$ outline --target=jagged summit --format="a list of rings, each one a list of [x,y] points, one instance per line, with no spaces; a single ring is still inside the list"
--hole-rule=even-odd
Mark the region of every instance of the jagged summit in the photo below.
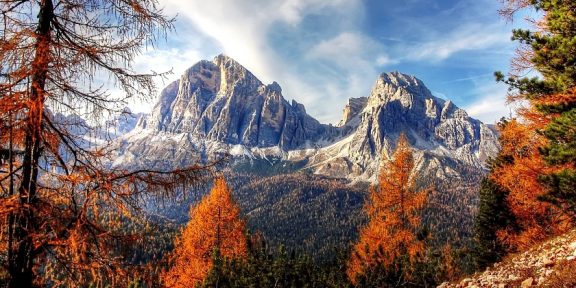
[[[357,98],[349,98],[348,102],[344,108],[343,111],[343,115],[341,120],[338,124],[337,126],[341,127],[347,124],[350,124],[353,119],[355,119],[365,107],[367,103],[368,99],[367,97],[361,97]]]
[[[412,75],[404,74],[400,72],[396,71],[391,71],[393,72],[387,72],[380,74],[379,78],[386,82],[400,87],[413,86],[424,86],[423,82],[414,76]]]
[[[423,82],[414,76],[405,74],[395,71],[396,72],[383,73],[379,76],[374,86],[371,94],[369,98],[369,105],[378,105],[391,101],[398,100],[405,106],[409,107],[415,102],[421,102],[425,99],[429,99],[443,103],[445,101],[434,96],[433,96]],[[413,98],[417,96],[417,100]]]
[[[383,73],[377,78],[369,97],[350,98],[344,109],[342,120],[336,127],[322,124],[306,113],[304,105],[293,100],[289,102],[285,100],[280,84],[276,82],[265,85],[243,66],[228,56],[218,55],[211,61],[200,61],[188,69],[179,80],[170,84],[162,91],[159,101],[148,118],[139,120],[138,126],[139,132],[126,136],[121,149],[127,156],[118,160],[130,162],[143,155],[148,158],[146,165],[160,162],[172,167],[208,158],[221,151],[248,158],[268,157],[270,153],[287,161],[298,161],[316,173],[338,177],[359,178],[370,178],[378,171],[380,157],[390,155],[400,134],[405,133],[421,159],[420,165],[431,171],[435,169],[446,170],[441,173],[457,173],[443,163],[445,157],[477,168],[482,166],[486,158],[494,154],[498,150],[495,132],[479,121],[468,117],[467,113],[450,102],[433,96],[422,81],[413,76],[395,72]]]
[[[189,133],[203,139],[218,141],[229,144],[240,144],[249,147],[264,147],[277,146],[283,149],[293,149],[302,145],[307,141],[316,140],[329,129],[308,115],[303,106],[294,101],[291,104],[284,99],[280,85],[275,82],[266,86],[248,70],[233,59],[224,55],[218,55],[211,61],[200,61],[187,70],[179,80],[169,85],[162,92],[159,100],[147,122],[142,122],[140,128],[146,127],[153,130],[174,133]]]
[[[390,156],[401,133],[406,134],[412,146],[423,154],[419,154],[420,159],[432,156],[419,164],[421,169],[426,169],[430,172],[436,170],[442,175],[453,174],[442,162],[445,157],[457,160],[475,167],[481,167],[486,159],[498,152],[497,136],[490,127],[475,119],[469,117],[466,112],[448,101],[433,96],[423,82],[415,77],[398,72],[382,73],[376,81],[369,96],[365,98],[351,98],[345,108],[343,118],[339,125],[342,130],[353,128],[345,139],[321,150],[323,157],[314,157],[312,165],[324,174],[339,170],[349,173],[357,173],[363,178],[373,177],[378,171],[380,158]]]

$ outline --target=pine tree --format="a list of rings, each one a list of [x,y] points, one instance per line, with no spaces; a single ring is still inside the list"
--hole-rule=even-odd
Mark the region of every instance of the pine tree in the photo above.
[[[203,282],[216,263],[217,271],[213,271],[212,277],[220,276],[223,260],[235,258],[245,259],[247,251],[247,244],[244,236],[245,224],[240,215],[240,209],[232,198],[231,191],[223,178],[219,177],[215,181],[214,186],[209,194],[202,199],[195,207],[191,207],[190,214],[190,220],[175,243],[175,247],[170,257],[171,268],[163,275],[164,283],[167,287],[192,287]],[[209,281],[219,282],[214,277]]]
[[[547,140],[535,131],[537,124],[531,123],[523,123],[515,119],[511,119],[500,125],[499,124],[501,149],[489,176],[498,186],[507,191],[506,204],[509,207],[515,221],[513,227],[504,227],[497,232],[499,240],[512,250],[520,250],[525,249],[542,240],[565,231],[567,227],[561,213],[554,205],[538,200],[547,193],[546,187],[540,182],[539,178],[555,169],[547,165],[539,152],[539,148],[544,146]]]
[[[370,222],[360,231],[360,238],[353,248],[347,271],[350,280],[356,283],[359,278],[369,278],[373,276],[409,280],[411,271],[410,264],[415,262],[425,251],[424,242],[416,235],[421,223],[421,213],[426,201],[427,195],[426,191],[416,191],[414,176],[412,172],[414,165],[413,155],[407,139],[405,135],[401,135],[391,160],[384,163],[381,170],[377,187],[371,187],[369,198],[365,207]],[[386,279],[369,280],[377,282],[386,281]]]
[[[569,0],[542,0],[526,1],[506,0],[508,6],[502,11],[508,16],[512,17],[513,13],[521,8],[532,7],[542,12],[544,16],[537,26],[536,31],[518,29],[513,31],[513,39],[521,43],[521,55],[512,63],[516,73],[528,68],[535,68],[544,78],[522,78],[513,74],[507,80],[502,73],[497,73],[497,79],[510,85],[512,100],[527,101],[531,106],[519,114],[530,124],[535,124],[536,131],[548,141],[539,147],[539,151],[549,170],[539,176],[539,180],[545,187],[547,191],[538,198],[554,204],[564,212],[576,218],[576,148],[576,27],[576,2]]]
[[[478,213],[474,221],[475,243],[474,252],[476,269],[481,270],[489,265],[498,261],[505,255],[506,251],[503,243],[498,239],[497,232],[502,229],[510,227],[513,217],[507,204],[506,199],[509,193],[489,178],[484,178],[480,187],[480,203]]]

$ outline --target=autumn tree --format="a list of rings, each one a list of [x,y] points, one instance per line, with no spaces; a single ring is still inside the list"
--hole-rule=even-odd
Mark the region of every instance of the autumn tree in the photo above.
[[[204,281],[214,264],[213,260],[222,262],[222,258],[228,259],[235,258],[245,258],[247,251],[247,247],[245,235],[245,222],[241,217],[239,208],[232,198],[231,191],[223,178],[219,177],[215,181],[214,186],[209,194],[202,199],[195,207],[191,207],[189,222],[175,242],[175,248],[170,257],[170,268],[163,276],[165,287],[191,287]]]
[[[512,63],[512,71],[507,78],[501,72],[496,73],[497,80],[502,81],[509,85],[509,101],[525,104],[518,111],[518,119],[512,120],[502,130],[502,153],[508,157],[508,161],[495,169],[492,178],[497,184],[509,191],[507,201],[520,227],[519,231],[502,230],[499,235],[513,246],[521,248],[552,235],[560,233],[569,228],[576,216],[576,135],[575,131],[576,121],[576,52],[576,2],[566,0],[539,0],[531,1],[505,0],[506,7],[501,11],[505,16],[512,17],[514,13],[520,9],[531,7],[540,11],[543,18],[535,21],[535,30],[518,29],[513,31],[513,39],[520,43],[517,56]],[[535,69],[542,76],[529,78],[520,76],[528,69]]]
[[[0,164],[0,234],[3,264],[9,273],[8,287],[57,286],[83,286],[88,284],[118,286],[126,277],[128,262],[115,252],[120,246],[136,239],[138,234],[127,234],[124,228],[126,224],[140,218],[147,194],[170,196],[188,189],[178,189],[196,181],[208,170],[203,167],[184,167],[175,171],[131,170],[109,167],[112,146],[92,147],[84,140],[95,133],[89,126],[62,116],[75,112],[97,123],[104,117],[120,110],[129,98],[148,99],[156,93],[152,77],[157,73],[141,74],[131,69],[131,62],[143,49],[172,28],[172,20],[164,16],[156,0],[96,0],[84,1],[62,0],[0,0],[1,20],[0,43],[0,150],[4,156]],[[106,79],[126,93],[112,96],[106,91],[107,83],[98,79]]]
[[[370,222],[361,230],[358,242],[354,245],[352,254],[348,264],[347,273],[352,282],[356,282],[358,277],[363,274],[368,274],[379,267],[390,268],[394,269],[398,268],[402,269],[400,277],[406,280],[410,278],[409,264],[401,267],[395,267],[403,256],[411,263],[421,256],[425,250],[424,242],[418,237],[417,233],[421,225],[421,213],[427,198],[427,193],[423,191],[416,191],[415,182],[415,177],[413,173],[414,161],[411,148],[405,135],[401,135],[391,160],[384,163],[381,168],[377,187],[371,187],[369,197],[365,209]]]

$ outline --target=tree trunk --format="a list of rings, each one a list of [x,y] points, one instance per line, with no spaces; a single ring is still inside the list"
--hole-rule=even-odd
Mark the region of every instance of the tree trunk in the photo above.
[[[45,97],[44,93],[50,59],[51,29],[51,23],[54,16],[54,9],[52,0],[42,0],[40,4],[39,19],[36,35],[35,55],[32,65],[32,76],[27,123],[27,128],[25,132],[25,142],[22,172],[22,177],[18,191],[20,199],[21,209],[14,219],[14,226],[12,238],[14,244],[13,257],[9,261],[9,267],[10,279],[7,287],[22,288],[32,287],[34,275],[33,267],[37,253],[34,249],[32,238],[37,228],[34,218],[34,212],[37,205],[36,194],[39,165],[44,103]]]

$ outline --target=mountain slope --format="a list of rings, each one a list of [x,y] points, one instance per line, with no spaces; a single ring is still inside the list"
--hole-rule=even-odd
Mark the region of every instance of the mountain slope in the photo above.
[[[444,283],[438,287],[530,287],[534,286],[543,287],[574,287],[576,284],[574,277],[574,269],[576,269],[576,228],[574,230],[539,244],[524,252],[509,256],[501,262],[495,264],[482,273],[477,274],[469,278],[464,279],[458,283]]]
[[[139,125],[157,131],[176,133],[189,133],[194,136],[234,145],[239,144],[249,147],[265,147],[278,146],[284,149],[293,149],[300,146],[307,141],[313,141],[330,130],[328,126],[322,125],[306,113],[304,106],[294,101],[290,104],[282,96],[282,90],[276,82],[265,86],[248,70],[229,57],[220,54],[212,61],[201,61],[186,71],[180,80],[169,85],[163,92],[148,121]]]

